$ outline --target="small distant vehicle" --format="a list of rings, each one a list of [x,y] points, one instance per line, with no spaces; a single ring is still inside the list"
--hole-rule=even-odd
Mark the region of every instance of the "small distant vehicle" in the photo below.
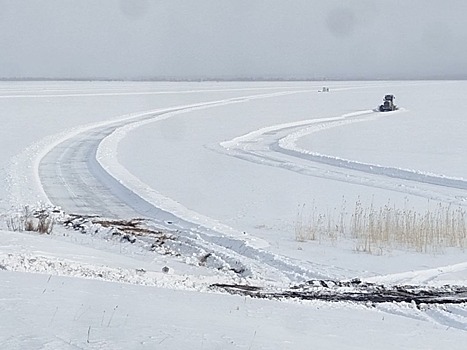
[[[382,112],[392,111],[397,110],[397,106],[394,103],[395,96],[393,95],[388,94],[387,96],[386,94],[383,100],[383,104],[379,106],[379,111]]]
[[[321,91],[320,89],[319,92],[329,92],[329,87],[323,87]]]

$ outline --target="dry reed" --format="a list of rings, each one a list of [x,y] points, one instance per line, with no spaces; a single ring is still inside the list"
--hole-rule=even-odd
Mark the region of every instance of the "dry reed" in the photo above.
[[[325,214],[319,213],[314,205],[306,220],[304,219],[305,205],[299,209],[295,226],[295,233],[297,241],[316,240],[330,240],[334,241],[340,238],[350,238],[355,240],[355,248],[358,251],[381,255],[384,250],[395,249],[409,249],[421,252],[439,253],[450,247],[464,248],[467,242],[467,234],[466,209],[449,205],[438,204],[422,213],[410,208],[409,210],[406,204],[403,209],[397,208],[389,203],[382,207],[376,208],[372,204],[368,207],[364,207],[359,199],[351,214],[345,211],[345,200],[340,211],[336,209]]]

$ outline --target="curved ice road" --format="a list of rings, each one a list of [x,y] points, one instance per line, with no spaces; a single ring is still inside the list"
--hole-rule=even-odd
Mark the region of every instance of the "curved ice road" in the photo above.
[[[463,179],[452,178],[441,175],[424,173],[416,171],[360,162],[322,154],[298,147],[297,142],[300,138],[326,129],[343,126],[348,124],[368,121],[402,112],[404,110],[382,113],[371,110],[366,110],[346,114],[336,117],[307,120],[277,125],[263,128],[221,143],[219,147],[215,145],[208,147],[225,154],[259,164],[282,168],[305,175],[340,181],[400,192],[458,205],[467,206],[466,198],[467,181]]]
[[[119,140],[119,133],[124,135],[129,128],[137,127],[143,124],[169,118],[181,113],[258,99],[274,97],[305,92],[310,90],[298,90],[255,95],[183,106],[145,113],[131,117],[99,124],[64,138],[38,161],[38,172],[43,190],[50,202],[61,207],[69,213],[94,214],[116,218],[143,217],[151,219],[157,227],[177,231],[180,244],[191,253],[202,254],[208,252],[229,266],[240,275],[280,282],[300,281],[312,278],[337,277],[341,276],[338,270],[330,272],[329,267],[310,264],[295,264],[289,259],[278,256],[265,250],[266,242],[251,237],[189,210],[154,191],[127,172],[116,160],[115,150]]]

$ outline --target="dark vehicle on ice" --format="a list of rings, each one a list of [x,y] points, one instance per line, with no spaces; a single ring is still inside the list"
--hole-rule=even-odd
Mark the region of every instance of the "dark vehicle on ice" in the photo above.
[[[383,100],[383,104],[379,106],[379,111],[382,112],[393,111],[397,109],[397,107],[394,103],[394,99],[395,99],[394,95],[385,95],[384,99]]]

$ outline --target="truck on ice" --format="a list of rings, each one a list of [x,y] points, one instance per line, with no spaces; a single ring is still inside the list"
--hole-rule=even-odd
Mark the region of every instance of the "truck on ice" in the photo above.
[[[397,109],[397,107],[394,103],[394,99],[395,99],[394,95],[391,95],[389,94],[384,96],[383,102],[384,103],[379,106],[379,111],[382,112],[393,111]]]

